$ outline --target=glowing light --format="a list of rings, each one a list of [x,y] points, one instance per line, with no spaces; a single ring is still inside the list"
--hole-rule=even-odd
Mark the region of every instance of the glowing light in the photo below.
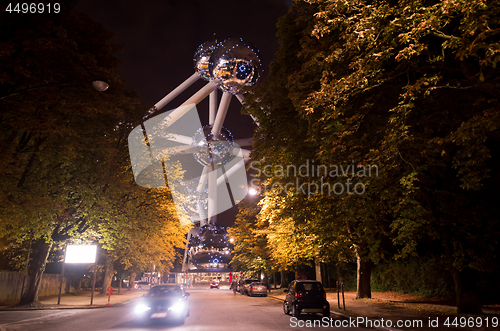
[[[65,263],[95,263],[96,259],[97,247],[96,245],[68,245],[66,250]]]
[[[254,188],[250,188],[248,191],[249,194],[252,195],[257,195],[258,191]]]

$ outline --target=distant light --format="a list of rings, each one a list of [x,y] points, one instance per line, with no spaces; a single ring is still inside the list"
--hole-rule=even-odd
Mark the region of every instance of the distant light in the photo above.
[[[257,195],[258,191],[254,188],[250,188],[248,192],[250,195]]]
[[[110,84],[108,82],[101,80],[94,80],[93,82],[92,80],[92,85],[94,88],[95,89],[100,92],[105,91],[109,88]]]
[[[234,238],[230,238],[229,241],[231,243],[235,242],[234,241]]]

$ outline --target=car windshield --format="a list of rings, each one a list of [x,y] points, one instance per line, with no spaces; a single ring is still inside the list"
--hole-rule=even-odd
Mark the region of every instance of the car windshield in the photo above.
[[[148,296],[156,297],[169,296],[179,296],[181,295],[181,291],[179,287],[177,286],[169,286],[167,287],[154,287],[149,291]]]
[[[260,282],[255,282],[257,283],[252,283],[253,286],[260,286],[264,285],[264,284]]]
[[[322,292],[323,290],[323,289],[320,283],[313,282],[310,282],[306,283],[297,283],[297,288],[299,291],[316,292]]]

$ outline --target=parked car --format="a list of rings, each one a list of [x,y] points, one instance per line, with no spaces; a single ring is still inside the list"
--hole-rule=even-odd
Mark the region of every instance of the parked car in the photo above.
[[[137,283],[136,281],[134,288],[140,290],[149,290],[151,288],[152,284],[148,282],[142,281],[138,281]]]
[[[329,303],[326,299],[326,294],[320,282],[313,280],[294,280],[284,292],[287,293],[283,306],[284,314],[291,314],[295,317],[297,317],[302,313],[320,313],[325,317],[330,317],[330,308]]]
[[[246,279],[241,281],[240,280],[240,285],[239,290],[242,295],[248,295],[249,293],[249,288],[250,284],[254,282],[258,282],[258,280],[256,279]]]
[[[264,283],[260,282],[254,282],[249,285],[249,295],[252,296],[258,295],[263,296],[267,296],[267,287]]]
[[[216,280],[212,280],[210,283],[210,289],[215,288],[219,289],[219,282]]]
[[[135,313],[139,321],[162,320],[172,319],[182,324],[184,323],[186,317],[188,317],[190,312],[189,293],[185,292],[184,286],[180,284],[168,284],[162,285],[153,286],[140,302],[135,307]]]

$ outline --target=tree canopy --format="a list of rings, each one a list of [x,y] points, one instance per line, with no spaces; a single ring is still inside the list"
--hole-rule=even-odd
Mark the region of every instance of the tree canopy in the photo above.
[[[278,24],[280,47],[267,79],[248,100],[245,111],[254,116],[259,124],[253,144],[252,160],[259,160],[260,183],[265,192],[264,207],[258,216],[288,229],[307,227],[321,255],[328,260],[358,258],[358,274],[361,267],[368,279],[358,279],[358,297],[370,297],[370,266],[386,260],[429,254],[441,258],[454,279],[458,312],[480,313],[477,280],[493,270],[492,263],[498,254],[499,212],[495,198],[499,192],[499,75],[497,64],[499,58],[499,1],[335,1],[296,1]],[[328,172],[317,176],[265,176],[265,166],[305,165],[308,161],[317,165],[353,167],[353,172],[330,176]],[[292,188],[287,191],[271,189],[295,180],[305,188],[318,188],[315,195]],[[341,194],[327,189],[336,184],[346,188]],[[269,225],[268,240],[280,232]],[[368,175],[365,171],[369,165],[378,170]],[[270,246],[279,254],[282,246]],[[300,250],[305,254],[312,244]]]
[[[120,47],[108,41],[113,36],[99,24],[80,14],[69,12],[62,15],[18,17],[0,22],[0,128],[0,144],[2,152],[0,184],[0,233],[9,246],[2,250],[13,252],[11,257],[15,267],[20,270],[28,255],[28,290],[24,292],[21,303],[37,302],[39,281],[49,254],[55,242],[100,243],[113,259],[126,268],[143,271],[146,262],[155,261],[164,271],[170,268],[175,257],[174,247],[181,247],[188,228],[180,226],[168,190],[157,191],[141,188],[134,183],[127,147],[127,136],[133,126],[140,122],[144,111],[137,93],[125,87],[125,83],[118,73],[118,62],[114,54]],[[105,79],[111,86],[106,92],[98,92],[90,86],[93,79]]]

